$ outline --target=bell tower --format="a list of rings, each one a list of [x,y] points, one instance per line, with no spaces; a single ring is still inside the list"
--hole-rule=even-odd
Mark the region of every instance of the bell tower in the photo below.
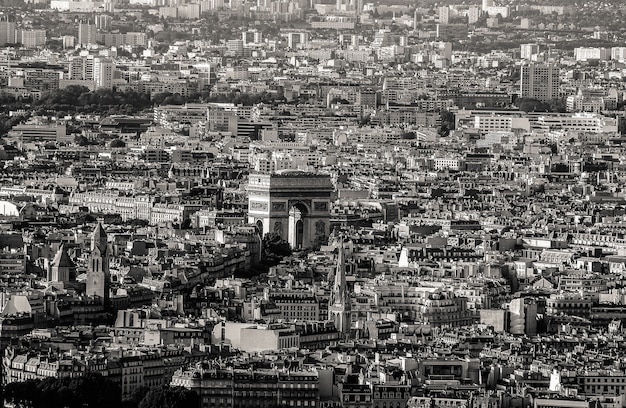
[[[91,243],[91,252],[89,258],[86,288],[86,295],[96,298],[101,299],[105,306],[109,301],[110,278],[109,263],[110,252],[108,247],[107,234],[102,226],[99,222],[93,232]]]

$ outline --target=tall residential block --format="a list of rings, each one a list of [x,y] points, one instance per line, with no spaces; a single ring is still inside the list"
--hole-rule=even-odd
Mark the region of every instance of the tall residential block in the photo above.
[[[558,97],[560,88],[559,69],[553,65],[545,64],[526,64],[521,67],[520,93],[521,97],[535,99],[546,102],[554,99]]]
[[[16,43],[16,23],[6,20],[2,20],[0,23],[0,46],[4,45],[8,43]]]
[[[79,22],[78,38],[78,42],[80,46],[87,46],[92,44],[96,44],[97,40],[97,32],[96,25],[88,22],[87,23]]]

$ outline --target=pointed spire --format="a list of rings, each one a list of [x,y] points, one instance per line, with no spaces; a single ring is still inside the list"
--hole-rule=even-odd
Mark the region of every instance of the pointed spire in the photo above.
[[[342,240],[338,249],[338,253],[333,292],[335,304],[344,304],[346,297],[346,287],[345,264],[345,250],[343,240]]]
[[[104,254],[107,248],[108,242],[108,237],[106,232],[99,221],[93,232],[91,242],[91,249],[93,252],[96,248],[100,250],[100,252]]]
[[[74,263],[69,256],[65,248],[65,244],[61,244],[61,245],[54,258],[52,262],[52,266],[61,267],[75,267]]]

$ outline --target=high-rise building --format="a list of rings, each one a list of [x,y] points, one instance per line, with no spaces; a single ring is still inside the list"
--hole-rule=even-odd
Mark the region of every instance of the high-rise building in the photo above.
[[[520,93],[521,97],[535,99],[546,102],[554,99],[559,96],[560,86],[559,69],[553,65],[545,64],[526,64],[521,67],[521,78]]]
[[[600,47],[578,47],[574,49],[574,56],[577,62],[578,61],[596,60],[605,61],[611,59],[611,49]]]
[[[443,6],[439,8],[439,23],[442,24],[447,24],[449,23],[450,9],[448,6]]]
[[[520,47],[520,55],[521,59],[530,60],[532,59],[533,55],[535,55],[539,53],[539,45],[537,44],[521,44]]]
[[[293,49],[303,49],[308,42],[308,33],[304,32],[293,32],[288,34],[288,48]]]
[[[506,6],[490,6],[492,7],[483,8],[483,12],[490,16],[491,17],[497,17],[499,14],[502,18],[506,18],[509,16],[510,12],[510,7]]]
[[[70,48],[74,48],[76,39],[74,36],[68,35],[64,35],[66,36],[62,36],[62,41],[64,50],[65,49]]]
[[[34,48],[45,45],[47,39],[46,36],[46,31],[43,29],[34,29],[32,30],[18,30],[16,41],[22,44],[26,48]]]
[[[111,28],[112,16],[104,14],[100,14],[95,17],[95,25],[98,30],[108,30]]]
[[[146,46],[147,42],[146,34],[139,32],[129,32],[124,34],[120,33],[100,33],[97,35],[98,41],[108,47],[127,45],[134,46]]]
[[[374,34],[374,38],[371,45],[374,48],[386,47],[391,46],[395,44],[395,40],[393,35],[390,30],[386,29],[381,29]]]
[[[481,12],[480,8],[473,6],[468,9],[468,24],[474,24],[478,22],[480,18]]]
[[[622,62],[626,61],[626,47],[614,47],[612,48],[611,49],[611,58],[612,60],[616,60],[620,62]]]
[[[262,32],[257,30],[250,30],[242,32],[242,37],[243,45],[245,46],[252,43],[255,44],[259,44],[263,42],[262,37]]]
[[[89,261],[87,274],[86,291],[86,295],[100,299],[106,304],[109,299],[110,276],[109,265],[109,258],[110,254],[108,244],[108,240],[106,232],[99,222],[93,233],[91,241],[91,252],[89,256]]]
[[[178,18],[182,19],[186,19],[195,20],[199,19],[201,12],[201,8],[200,4],[185,4],[187,5],[182,5],[177,8]]]
[[[94,79],[97,88],[106,88],[111,89],[113,85],[114,76],[116,67],[114,62],[109,59],[102,59],[98,58],[94,60]]]
[[[378,94],[374,89],[368,88],[366,89],[362,89],[357,93],[356,104],[363,107],[372,108],[377,108],[377,104]]]
[[[347,34],[341,33],[343,34],[339,34],[338,43],[339,41],[340,46],[345,47],[343,46],[352,47],[358,47],[359,45],[359,36],[355,34]]]
[[[523,29],[530,29],[530,26],[531,20],[527,18],[522,18],[520,21],[520,28]]]
[[[208,63],[201,63],[203,64],[194,65],[194,71],[198,76],[198,80],[197,84],[199,90],[203,90],[209,88],[211,84],[217,83],[217,77],[215,67]]]
[[[8,43],[16,43],[16,23],[6,20],[2,20],[0,23],[0,46],[4,45]]]
[[[97,40],[97,29],[95,24],[79,22],[78,38],[78,42],[80,46],[86,46],[96,44]]]
[[[237,56],[242,56],[244,52],[244,45],[243,40],[240,40],[236,39],[234,40],[228,40],[226,45],[227,47],[227,51]]]
[[[69,66],[69,79],[78,80],[94,80],[94,60],[93,56],[87,56],[85,57],[76,57],[71,60]]]

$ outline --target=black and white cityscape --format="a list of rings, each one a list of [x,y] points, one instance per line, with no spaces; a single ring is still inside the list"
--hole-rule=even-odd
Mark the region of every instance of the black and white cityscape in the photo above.
[[[618,0],[51,0],[0,0],[0,407],[9,408],[626,408],[626,2]]]

